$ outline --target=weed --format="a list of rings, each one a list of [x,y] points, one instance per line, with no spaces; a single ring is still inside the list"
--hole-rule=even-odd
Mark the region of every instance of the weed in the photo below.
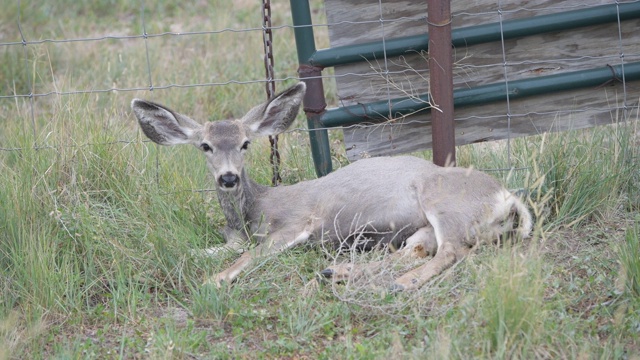
[[[625,241],[619,245],[619,252],[621,267],[621,271],[622,281],[627,291],[635,297],[640,297],[640,229],[638,223],[626,230]]]
[[[495,353],[498,358],[510,358],[517,354],[525,353],[540,340],[539,335],[545,322],[546,312],[544,308],[544,284],[545,278],[541,269],[541,262],[532,251],[525,255],[514,250],[513,254],[497,255],[488,269],[482,272],[484,282],[481,286],[480,295],[480,314],[490,352]]]

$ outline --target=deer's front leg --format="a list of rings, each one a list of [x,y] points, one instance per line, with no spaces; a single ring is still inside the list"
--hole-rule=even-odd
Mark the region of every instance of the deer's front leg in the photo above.
[[[215,256],[221,253],[226,252],[241,254],[247,250],[250,242],[246,234],[240,232],[229,227],[225,227],[222,232],[223,236],[226,241],[224,245],[215,246],[207,249],[197,251],[197,255],[211,256]]]
[[[226,242],[222,245],[215,246],[205,249],[195,249],[190,251],[192,256],[213,257],[226,253],[230,253],[241,254],[249,248],[249,240],[247,236],[240,232],[226,226],[222,231],[223,236]]]
[[[279,253],[306,241],[310,238],[311,232],[304,231],[293,239],[280,236],[276,233],[271,235],[262,243],[251,250],[244,252],[240,258],[233,263],[230,267],[205,281],[205,284],[214,284],[220,288],[223,282],[230,283],[246,268],[249,266],[254,259]]]

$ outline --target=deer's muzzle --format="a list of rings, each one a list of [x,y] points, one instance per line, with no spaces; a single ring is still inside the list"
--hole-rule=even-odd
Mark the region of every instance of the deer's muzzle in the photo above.
[[[230,172],[228,172],[218,178],[218,182],[221,188],[231,188],[235,187],[238,184],[239,180],[239,176]]]

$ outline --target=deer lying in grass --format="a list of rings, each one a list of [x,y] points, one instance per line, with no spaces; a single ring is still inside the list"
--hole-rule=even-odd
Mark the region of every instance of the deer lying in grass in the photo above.
[[[203,152],[217,185],[217,195],[227,223],[222,233],[226,241],[225,247],[243,254],[231,266],[207,281],[217,285],[234,280],[255,258],[275,254],[308,241],[332,241],[338,243],[356,236],[366,237],[370,243],[378,244],[393,241],[396,247],[406,244],[400,254],[432,249],[418,253],[436,253],[432,259],[396,279],[393,288],[399,290],[416,289],[467,255],[470,249],[481,240],[493,239],[510,232],[523,238],[529,235],[532,225],[531,216],[524,204],[490,176],[475,170],[451,167],[439,167],[428,161],[411,156],[370,158],[357,161],[324,177],[287,186],[270,187],[259,185],[249,178],[244,165],[244,154],[254,137],[280,134],[289,127],[298,113],[306,88],[305,83],[301,82],[253,108],[241,120],[221,120],[202,124],[160,105],[139,99],[132,100],[132,107],[142,129],[148,138],[161,145],[192,144]],[[346,277],[353,266],[337,265],[321,272],[324,276]],[[250,239],[258,242],[254,249],[244,251]]]

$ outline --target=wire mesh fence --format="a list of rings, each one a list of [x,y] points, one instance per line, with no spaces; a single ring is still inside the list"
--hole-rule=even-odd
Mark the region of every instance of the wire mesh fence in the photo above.
[[[143,140],[133,132],[133,119],[128,112],[128,101],[137,96],[167,101],[171,104],[187,103],[201,120],[239,116],[247,109],[227,100],[246,97],[237,103],[255,105],[265,97],[260,92],[267,80],[263,68],[263,28],[259,4],[237,3],[238,14],[219,14],[216,2],[187,6],[174,16],[158,2],[141,2],[103,10],[104,16],[85,3],[56,5],[48,4],[31,5],[19,3],[8,8],[0,39],[4,65],[0,94],[4,122],[21,123],[21,135],[0,134],[0,152],[22,151],[28,142],[36,150],[89,146],[104,144],[126,146]],[[457,135],[467,143],[502,138],[507,138],[507,154],[512,137],[547,131],[555,126],[561,130],[603,124],[593,114],[608,114],[617,119],[627,119],[638,107],[638,82],[625,77],[624,66],[640,59],[637,30],[639,23],[637,15],[627,19],[619,11],[613,27],[600,26],[592,39],[574,31],[568,41],[563,33],[512,39],[504,36],[504,24],[509,21],[609,4],[617,7],[638,2],[591,1],[587,4],[570,1],[516,4],[492,1],[490,6],[454,5],[452,21],[455,29],[469,24],[496,23],[500,28],[498,41],[473,47],[457,47],[454,68],[457,88],[472,87],[502,81],[508,90],[511,81],[591,67],[595,64],[620,66],[624,69],[619,77],[614,73],[616,88],[603,83],[602,87],[610,99],[589,102],[581,100],[566,104],[573,97],[590,99],[595,95],[579,92],[551,101],[549,106],[538,106],[541,101],[519,100],[515,107],[509,95],[503,102],[460,111],[456,116]],[[365,40],[382,40],[382,56],[358,68],[350,65],[320,74],[326,86],[329,106],[361,105],[374,97],[389,101],[400,93],[412,96],[429,91],[425,54],[415,50],[399,57],[386,53],[396,37],[407,33],[407,25],[418,33],[426,30],[426,12],[394,8],[392,2],[380,0],[362,7],[359,12],[363,16],[344,19],[334,15],[325,16],[325,2],[312,2],[314,32],[319,49],[333,46],[345,46]],[[344,147],[349,150],[362,148],[361,142],[374,143],[384,138],[390,141],[383,149],[415,150],[429,145],[428,118],[422,115],[405,117],[399,122],[390,111],[384,124],[352,124],[312,130],[346,130]],[[286,3],[274,2],[271,29],[273,34],[275,59],[273,80],[280,86],[295,81],[298,64],[293,43],[294,26]],[[90,103],[107,117],[102,125],[120,122],[130,125],[112,128],[115,133],[104,141],[80,131],[70,134],[62,142],[51,133],[66,130],[60,112],[73,113],[75,105]],[[53,21],[48,17],[74,15],[78,18]],[[311,130],[301,125],[290,131],[306,133]],[[571,126],[557,120],[564,116],[572,117]],[[342,32],[354,33],[354,39],[337,37]],[[356,131],[362,134],[357,141],[350,142]],[[526,125],[526,129],[512,127],[514,122]],[[505,135],[494,136],[501,128]],[[396,146],[404,141],[410,146]],[[83,23],[75,26],[73,20]]]

